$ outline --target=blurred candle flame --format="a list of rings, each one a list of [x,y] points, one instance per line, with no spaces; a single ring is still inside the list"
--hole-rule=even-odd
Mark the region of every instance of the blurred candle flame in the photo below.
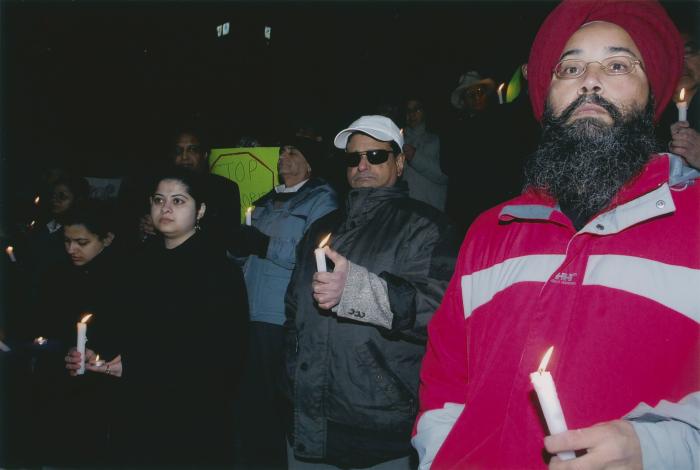
[[[329,233],[324,239],[323,238],[319,244],[318,248],[322,248],[326,245],[329,240],[331,236],[331,233]]]
[[[8,255],[11,256],[12,256],[13,252],[13,247],[11,246],[7,246],[6,250],[5,250]]]
[[[92,314],[90,313],[88,313],[84,315],[81,320],[80,323],[87,323],[87,322],[92,316]]]
[[[38,345],[44,345],[47,341],[47,339],[43,337],[40,336],[34,339],[34,343]]]
[[[684,101],[685,95],[685,88],[682,88],[680,92],[679,97],[681,102]]]
[[[538,368],[538,372],[543,373],[546,369],[549,361],[553,352],[553,346],[550,346],[550,347],[544,355]]]
[[[38,206],[40,201],[40,196],[37,195],[34,199],[34,204]]]

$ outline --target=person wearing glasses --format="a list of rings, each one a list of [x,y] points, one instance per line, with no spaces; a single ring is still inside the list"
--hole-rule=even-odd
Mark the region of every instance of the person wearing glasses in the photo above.
[[[403,148],[406,159],[402,178],[407,183],[410,197],[423,201],[442,211],[445,210],[448,178],[442,171],[440,165],[440,137],[426,129],[426,113],[424,104],[420,99],[411,98],[406,101],[405,108],[405,119],[406,125],[404,132],[405,143]]]
[[[425,350],[426,326],[438,304],[454,265],[457,248],[456,238],[444,215],[426,203],[409,198],[406,186],[400,179],[405,163],[403,138],[398,127],[386,116],[370,115],[361,117],[335,136],[334,145],[343,150],[350,190],[344,207],[317,220],[309,229],[298,247],[296,265],[286,296],[286,348],[287,394],[290,403],[289,444],[288,460],[290,469],[371,468],[412,469],[410,435],[417,408],[418,370]],[[314,252],[321,240],[330,234],[330,240],[324,248],[330,272],[318,272]]]
[[[421,371],[420,410],[413,442],[420,456],[420,468],[545,468],[556,469],[649,468],[697,468],[700,463],[700,290],[700,173],[685,166],[678,155],[658,153],[654,125],[672,97],[681,72],[683,51],[681,37],[662,6],[654,0],[614,1],[563,0],[546,19],[533,42],[528,64],[528,85],[534,114],[543,127],[540,145],[526,165],[524,194],[484,212],[472,225],[461,248],[458,264],[442,303],[429,325],[429,343]],[[551,373],[568,431],[551,431],[541,412],[549,401],[534,393],[530,373],[536,378],[538,369]],[[554,350],[547,367],[539,366],[551,346]]]

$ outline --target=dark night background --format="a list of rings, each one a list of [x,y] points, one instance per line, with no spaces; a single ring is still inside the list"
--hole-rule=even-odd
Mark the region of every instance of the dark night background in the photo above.
[[[174,128],[192,122],[208,130],[215,145],[232,146],[243,133],[268,140],[285,130],[293,118],[312,115],[320,124],[327,139],[362,113],[371,113],[379,103],[399,102],[410,93],[417,93],[427,101],[430,121],[439,131],[441,123],[452,117],[448,98],[461,73],[475,69],[499,82],[508,81],[518,65],[526,61],[532,39],[554,2],[318,2],[314,3],[228,2],[33,2],[1,1],[2,69],[1,77],[3,208],[12,212],[12,200],[25,192],[32,198],[32,183],[46,167],[65,166],[87,176],[117,176],[132,172],[162,156],[164,143]],[[664,3],[674,17],[686,22],[697,2],[669,1]],[[229,21],[231,34],[218,39],[215,26]],[[272,26],[272,38],[268,45],[263,34],[264,26]]]

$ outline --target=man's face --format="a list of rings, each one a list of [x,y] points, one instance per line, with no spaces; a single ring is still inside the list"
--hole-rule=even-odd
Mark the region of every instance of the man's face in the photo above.
[[[181,134],[176,140],[174,151],[174,165],[200,171],[206,168],[206,155],[203,151],[199,139],[195,136],[188,133]]]
[[[295,147],[290,145],[286,145],[281,147],[279,151],[278,170],[280,176],[286,185],[292,185],[302,181],[310,176],[311,171],[310,166],[301,152]]]
[[[425,119],[423,108],[422,104],[416,100],[409,100],[406,105],[406,123],[408,127],[413,128],[423,123]]]
[[[358,166],[347,168],[347,178],[349,183],[352,188],[376,188],[393,186],[402,173],[404,162],[404,154],[395,155],[391,153],[386,162],[379,164],[371,164],[367,159],[366,155],[363,155]],[[391,151],[391,147],[390,143],[377,140],[369,136],[362,134],[354,134],[347,143],[346,149],[346,153],[365,152],[372,150],[386,150]]]
[[[697,43],[691,38],[689,34],[685,33],[682,36],[685,44],[684,67],[683,72],[677,90],[678,94],[682,88],[685,88],[687,94],[691,90],[696,89],[700,83],[700,51],[698,50]]]
[[[479,84],[468,87],[462,92],[462,99],[465,107],[473,111],[481,112],[488,107],[488,87],[483,84]]]
[[[570,113],[566,123],[570,123],[582,119],[592,119],[609,126],[613,124],[613,116],[603,105],[609,103],[623,118],[631,112],[643,110],[649,98],[649,83],[641,65],[636,65],[632,73],[614,76],[606,75],[598,63],[588,63],[585,72],[580,77],[569,79],[562,79],[553,74],[549,91],[548,102],[554,116],[559,117],[565,110]],[[618,26],[607,22],[594,22],[584,26],[574,33],[564,47],[560,59],[579,59],[588,62],[600,61],[615,56],[625,56],[635,60],[642,60],[640,52],[627,32]],[[586,98],[572,110],[565,109],[581,97]],[[603,100],[587,100],[595,94]]]

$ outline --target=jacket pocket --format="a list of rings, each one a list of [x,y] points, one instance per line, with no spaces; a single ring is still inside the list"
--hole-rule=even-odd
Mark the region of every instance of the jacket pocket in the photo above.
[[[396,416],[398,422],[409,417],[412,425],[412,418],[416,415],[418,407],[417,393],[409,388],[389,366],[384,354],[376,344],[370,340],[364,343],[358,347],[358,359],[363,371],[370,375],[370,382],[372,387],[379,391],[386,402],[375,404],[387,406],[387,411],[391,410]]]

